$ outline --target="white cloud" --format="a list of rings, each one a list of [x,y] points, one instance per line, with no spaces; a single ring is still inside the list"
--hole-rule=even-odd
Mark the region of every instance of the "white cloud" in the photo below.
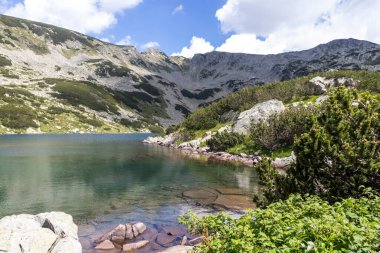
[[[118,45],[131,45],[135,46],[137,44],[135,43],[134,43],[131,36],[129,35],[126,36],[119,41],[115,43]]]
[[[161,45],[157,42],[154,41],[150,42],[149,42],[142,45],[141,48],[144,50],[151,48],[159,48],[160,46]]]
[[[184,6],[181,4],[179,5],[173,10],[172,14],[174,15],[178,13],[179,12],[183,11],[184,10]]]
[[[307,49],[315,46],[319,44],[328,42],[335,39],[346,38],[353,38],[367,40],[380,43],[380,22],[378,22],[378,10],[380,10],[380,1],[364,0],[321,0],[315,1],[293,0],[228,0],[224,6],[216,12],[216,16],[220,23],[223,32],[231,32],[236,33],[231,36],[220,46],[215,50],[222,51],[264,54]]]
[[[63,0],[22,0],[24,1],[12,6],[5,10],[5,14],[18,17],[47,23],[86,33],[90,32],[98,34],[117,22],[115,14],[122,11],[136,6],[144,0]]]
[[[100,38],[100,40],[105,42],[110,43],[110,39],[108,38]]]
[[[211,44],[211,43],[207,41],[203,38],[193,36],[189,47],[186,47],[182,48],[181,52],[178,52],[171,55],[176,56],[182,56],[190,58],[199,53],[205,53],[210,52],[214,50],[214,48]]]

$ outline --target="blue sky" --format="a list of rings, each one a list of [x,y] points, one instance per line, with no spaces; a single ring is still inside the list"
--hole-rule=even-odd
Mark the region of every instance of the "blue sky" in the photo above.
[[[199,0],[184,1],[176,0],[146,0],[135,8],[127,10],[123,13],[117,15],[118,19],[118,23],[97,37],[113,38],[113,42],[117,42],[121,40],[126,36],[131,36],[131,41],[140,45],[154,41],[159,43],[161,49],[168,54],[179,51],[186,45],[187,45],[193,36],[205,38],[212,44],[222,44],[228,36],[221,31],[220,24],[215,16],[216,11],[223,6],[225,0],[215,0],[211,1]],[[183,9],[174,13],[175,8],[183,5]]]
[[[139,50],[145,50],[149,47],[157,47],[169,55],[179,55],[190,57],[197,53],[206,53],[214,50],[219,51],[258,54],[269,54],[308,49],[335,39],[352,38],[367,40],[380,44],[378,13],[380,9],[380,1],[366,0],[315,0],[311,1],[299,0],[0,0],[0,12],[9,15],[47,23],[67,28],[118,44],[132,44]]]

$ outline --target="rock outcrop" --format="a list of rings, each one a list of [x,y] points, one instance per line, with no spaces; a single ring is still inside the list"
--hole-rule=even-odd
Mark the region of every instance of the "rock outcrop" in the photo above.
[[[346,87],[355,87],[358,85],[358,81],[351,78],[342,77],[338,78],[329,78],[317,76],[317,77],[312,78],[309,82],[313,87],[315,89],[316,93],[321,95],[321,94],[325,93],[329,89],[337,86],[342,85]]]
[[[60,212],[52,212],[50,213],[43,213],[36,215],[31,215],[25,214],[9,216],[5,217],[0,220],[0,252],[17,253],[82,253],[82,247],[78,240],[78,229],[70,215]]]
[[[270,100],[265,102],[257,104],[250,109],[245,111],[241,113],[240,114],[236,123],[233,129],[234,132],[242,134],[247,134],[249,131],[252,122],[258,122],[258,121],[267,119],[270,116],[274,114],[279,113],[285,110],[285,106],[284,105],[281,101],[277,100]]]

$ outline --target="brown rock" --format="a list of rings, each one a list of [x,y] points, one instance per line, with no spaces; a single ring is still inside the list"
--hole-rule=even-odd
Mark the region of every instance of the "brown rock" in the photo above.
[[[109,240],[105,240],[95,247],[95,249],[102,250],[106,250],[115,249],[115,247],[113,243]]]
[[[126,232],[125,237],[126,239],[130,239],[130,240],[134,238],[133,230],[132,229],[132,225],[128,224],[124,225],[126,226]]]
[[[100,243],[98,242],[102,242],[106,240],[112,240],[113,237],[117,238],[121,237],[125,238],[126,228],[125,226],[120,224],[115,228],[98,239],[94,242]]]
[[[150,242],[146,240],[142,240],[144,241],[140,241],[135,243],[124,244],[123,246],[123,250],[124,252],[128,252],[139,249],[145,246]]]

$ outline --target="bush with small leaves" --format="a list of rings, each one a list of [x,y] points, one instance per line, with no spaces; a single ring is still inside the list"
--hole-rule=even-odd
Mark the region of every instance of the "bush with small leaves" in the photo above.
[[[200,218],[195,213],[187,213],[179,218],[180,223],[188,225],[189,231],[205,235],[204,243],[194,247],[193,253],[204,253],[271,252],[275,253],[290,252],[319,252],[323,253],[334,252],[342,252],[371,253],[379,252],[380,246],[379,226],[380,222],[380,198],[366,189],[364,196],[358,199],[350,198],[334,204],[330,204],[317,196],[311,196],[291,195],[287,200],[274,203],[263,209],[258,209],[250,211],[241,217],[236,219],[229,215],[221,213]]]
[[[206,141],[206,143],[210,148],[211,150],[216,151],[225,151],[229,148],[233,147],[244,142],[244,136],[240,134],[236,133],[233,133],[224,132],[220,133],[217,133],[210,139]]]

